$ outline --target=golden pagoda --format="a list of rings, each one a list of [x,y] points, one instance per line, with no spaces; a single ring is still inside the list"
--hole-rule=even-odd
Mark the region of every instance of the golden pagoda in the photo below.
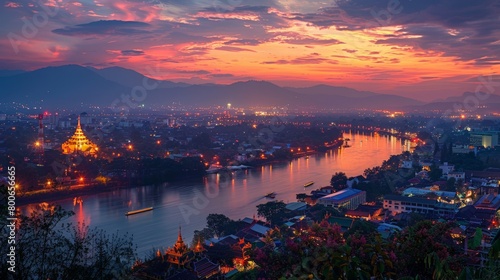
[[[179,230],[177,242],[175,243],[174,247],[171,247],[166,250],[167,262],[180,266],[180,267],[185,265],[192,261],[194,257],[193,253],[184,242],[182,238],[181,232],[181,228],[179,226]]]
[[[194,253],[198,254],[202,253],[206,250],[202,244],[201,239],[202,238],[199,238],[197,244],[192,248],[194,249],[192,249]]]
[[[85,136],[81,127],[80,121],[80,117],[78,117],[78,122],[76,130],[72,137],[62,144],[62,148],[63,154],[70,154],[80,152],[86,155],[95,155],[98,150],[98,146],[91,141]]]

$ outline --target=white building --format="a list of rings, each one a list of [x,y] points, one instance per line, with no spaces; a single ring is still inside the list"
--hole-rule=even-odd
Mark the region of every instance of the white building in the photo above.
[[[452,172],[454,171],[454,165],[449,165],[448,162],[444,162],[443,165],[440,165],[439,168],[440,169],[442,170],[442,174],[443,176],[447,175]]]
[[[358,205],[362,204],[366,202],[366,192],[356,189],[348,188],[343,190],[342,190],[326,196],[319,198],[318,203],[323,205],[332,207],[337,208],[341,207],[350,210],[357,209]]]
[[[447,179],[449,180],[451,178],[455,178],[456,181],[460,180],[464,181],[465,179],[465,172],[451,172],[447,174]]]

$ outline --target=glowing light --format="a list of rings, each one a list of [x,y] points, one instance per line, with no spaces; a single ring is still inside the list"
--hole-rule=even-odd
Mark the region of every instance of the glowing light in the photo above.
[[[81,176],[79,179],[80,182],[83,182],[84,180],[83,176],[82,178]]]

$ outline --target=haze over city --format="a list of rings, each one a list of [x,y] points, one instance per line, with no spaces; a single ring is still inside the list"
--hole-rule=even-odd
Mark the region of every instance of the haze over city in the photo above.
[[[82,280],[95,279],[140,280],[239,280],[312,279],[500,280],[500,0],[254,0],[6,0],[0,6],[0,280]]]

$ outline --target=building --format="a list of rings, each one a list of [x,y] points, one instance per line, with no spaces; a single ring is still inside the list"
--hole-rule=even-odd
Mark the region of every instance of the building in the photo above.
[[[486,194],[479,198],[474,205],[477,210],[475,214],[483,218],[483,220],[487,221],[488,226],[494,228],[499,227],[500,223],[500,195]]]
[[[342,190],[323,197],[319,198],[318,203],[323,205],[332,207],[337,208],[344,208],[350,210],[356,209],[360,204],[366,203],[366,192],[356,189],[348,188],[343,190]]]
[[[498,146],[498,141],[499,137],[497,132],[471,132],[470,137],[470,145],[474,147],[478,147],[491,148]]]
[[[442,170],[442,175],[445,176],[454,171],[454,165],[449,165],[448,162],[444,162],[443,165],[440,165],[439,168],[440,169]]]
[[[361,204],[363,205],[359,205],[356,209],[352,210],[347,210],[345,214],[346,217],[358,219],[362,219],[370,221],[371,220],[375,220],[379,218],[384,208],[380,205],[375,205]]]
[[[433,215],[438,216],[453,217],[457,212],[459,208],[460,204],[458,203],[449,203],[432,199],[428,199],[420,197],[412,196],[411,197],[398,195],[385,195],[384,198],[383,207],[394,215],[402,213],[406,213],[413,212],[426,215]]]
[[[72,137],[62,144],[62,148],[63,154],[81,153],[85,155],[96,155],[98,151],[98,147],[84,135],[80,122],[80,117],[78,117],[78,121],[76,130]]]
[[[176,242],[173,247],[169,247],[166,251],[165,256],[166,254],[166,260],[167,262],[178,266],[179,267],[184,267],[185,265],[190,263],[194,258],[194,254],[183,241],[183,239],[181,233],[181,229],[179,228],[178,238]]]
[[[491,194],[486,194],[479,198],[473,206],[477,209],[482,209],[496,211],[500,210],[500,196],[496,196]]]
[[[429,188],[421,188],[409,187],[403,191],[402,195],[405,196],[411,197],[415,196],[426,197],[434,197],[439,201],[445,201],[449,203],[455,203],[459,202],[459,198],[457,196],[456,192],[444,191],[436,190]]]
[[[460,180],[464,181],[465,179],[465,172],[451,172],[447,174],[447,178],[448,180],[452,178],[453,178],[457,181]]]

